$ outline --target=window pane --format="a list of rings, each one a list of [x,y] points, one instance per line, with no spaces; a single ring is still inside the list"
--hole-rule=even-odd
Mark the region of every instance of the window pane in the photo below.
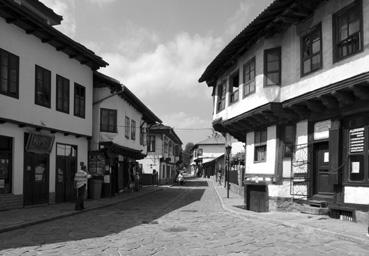
[[[345,40],[348,36],[348,27],[346,23],[344,24],[342,24],[341,28],[340,26],[339,37],[340,41]]]
[[[267,76],[267,85],[279,85],[280,81],[280,77],[279,72],[277,73],[269,73]]]
[[[318,38],[314,40],[312,44],[312,54],[316,54],[316,53],[320,52],[320,39]]]
[[[255,91],[255,80],[251,82],[250,85],[250,93]]]
[[[276,51],[272,51],[268,52],[267,57],[267,61],[270,62],[278,61],[279,63],[279,52],[275,50]]]
[[[350,176],[350,180],[355,181],[362,181],[364,178],[364,161],[363,155],[351,155],[350,158],[350,167],[349,165],[350,173],[349,171]]]
[[[274,61],[272,62],[268,62],[267,65],[267,70],[268,72],[279,71],[280,67],[280,65],[279,61]]]
[[[261,143],[265,143],[267,140],[267,130],[263,130],[262,132],[261,130],[260,141]]]
[[[320,68],[321,64],[321,59],[319,54],[317,55],[315,55],[312,59],[312,69],[314,70]]]
[[[311,59],[308,59],[304,61],[303,66],[303,70],[304,68],[303,73],[305,74],[311,72]]]

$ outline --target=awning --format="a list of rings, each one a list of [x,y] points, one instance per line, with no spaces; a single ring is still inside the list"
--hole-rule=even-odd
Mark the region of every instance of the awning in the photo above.
[[[138,160],[145,158],[146,156],[147,155],[143,154],[141,150],[137,150],[126,147],[116,144],[112,142],[101,142],[100,145],[101,145],[105,148],[104,149],[116,154],[122,155],[128,157]]]

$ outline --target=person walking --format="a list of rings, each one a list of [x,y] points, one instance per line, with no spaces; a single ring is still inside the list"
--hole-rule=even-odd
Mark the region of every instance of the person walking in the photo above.
[[[153,170],[152,179],[152,185],[158,185],[158,180],[157,173],[156,169]]]
[[[80,164],[80,168],[76,173],[74,178],[75,186],[76,190],[77,188],[76,199],[75,210],[83,210],[84,208],[84,200],[86,192],[87,182],[88,178],[92,177],[91,176],[87,171],[84,162],[81,162]]]

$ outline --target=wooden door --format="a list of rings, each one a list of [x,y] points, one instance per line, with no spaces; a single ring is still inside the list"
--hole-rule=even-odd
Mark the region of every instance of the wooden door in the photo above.
[[[40,154],[25,152],[24,163],[24,204],[27,205],[35,204],[48,203],[49,195],[49,154]]]
[[[329,158],[329,146],[328,142],[322,142],[314,145],[314,159],[313,163],[314,167],[314,196],[330,196],[334,195],[334,187],[330,180],[329,163],[330,159]]]
[[[267,207],[267,198],[266,186],[258,185],[256,186],[248,186],[248,205],[247,209],[252,211],[259,212],[265,212],[268,210]]]

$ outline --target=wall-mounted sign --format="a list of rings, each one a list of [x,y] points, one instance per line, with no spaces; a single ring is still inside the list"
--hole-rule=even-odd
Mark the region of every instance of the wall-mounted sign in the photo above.
[[[324,152],[324,163],[328,163],[329,161],[329,152]]]
[[[41,154],[45,154],[45,153],[49,154],[53,146],[55,136],[48,135],[36,133],[30,133],[27,142],[25,150],[28,152],[38,153]]]
[[[331,121],[329,120],[324,121],[318,122],[314,124],[314,140],[318,140],[325,139],[329,138],[329,130],[331,127]]]
[[[96,176],[103,176],[105,172],[105,167],[106,165],[105,160],[105,156],[103,152],[90,152],[89,155],[88,166],[88,170],[91,175]]]
[[[364,151],[364,150],[365,130],[363,126],[362,128],[351,129],[349,132],[349,143],[350,153],[359,153]]]
[[[352,162],[351,165],[351,172],[352,174],[356,174],[360,173],[360,162]]]

